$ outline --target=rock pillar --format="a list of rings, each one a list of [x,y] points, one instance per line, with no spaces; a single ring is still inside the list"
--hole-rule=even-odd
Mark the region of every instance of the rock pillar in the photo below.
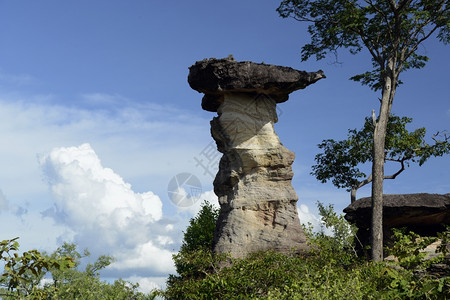
[[[217,145],[218,150],[223,154],[214,183],[214,190],[219,199],[221,208],[213,243],[213,250],[217,253],[230,253],[232,257],[244,257],[247,253],[271,249],[280,252],[301,251],[307,248],[305,235],[300,224],[296,204],[298,198],[291,184],[293,174],[291,166],[296,155],[281,144],[273,126],[277,121],[276,104],[287,100],[290,92],[303,88],[325,77],[322,71],[308,73],[284,67],[246,62],[237,62],[231,57],[225,59],[211,59],[201,61],[190,67],[188,80],[192,88],[205,94],[201,105],[205,110],[218,112],[211,122],[211,133]]]

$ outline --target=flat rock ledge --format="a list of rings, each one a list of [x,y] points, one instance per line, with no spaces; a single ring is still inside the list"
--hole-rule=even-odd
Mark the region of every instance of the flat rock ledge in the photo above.
[[[325,77],[323,71],[309,72],[296,70],[292,68],[248,61],[237,62],[231,55],[229,57],[221,59],[212,58],[199,61],[189,68],[188,81],[192,89],[205,94],[202,100],[202,108],[207,111],[216,112],[218,108],[223,101],[223,96],[228,92],[238,93],[238,92],[258,94],[265,94],[279,103],[287,101],[290,93],[299,89],[303,89],[321,79]]]
[[[450,224],[450,194],[439,194],[417,193],[415,194],[389,194],[383,195],[383,214],[385,227],[395,227],[419,224]],[[369,227],[371,216],[371,197],[366,197],[356,201],[344,209],[345,217],[348,221],[355,223],[359,227]]]
[[[213,252],[218,253],[229,253],[233,258],[245,257],[248,253],[269,250],[287,253],[292,251],[303,252],[308,248],[305,235],[300,224],[296,203],[298,198],[291,184],[293,174],[291,166],[296,155],[284,147],[276,134],[273,126],[278,120],[276,110],[277,103],[286,101],[290,92],[302,88],[324,77],[323,72],[309,73],[295,70],[290,68],[247,62],[237,62],[231,57],[225,59],[211,59],[201,61],[190,67],[188,80],[192,88],[205,94],[202,103],[203,109],[218,113],[211,122],[211,134],[217,145],[217,149],[223,154],[219,166],[219,170],[214,181],[214,191],[218,197],[221,208],[213,243]]]
[[[445,225],[450,225],[450,194],[439,194],[418,193],[414,194],[389,194],[383,195],[383,226],[384,244],[389,245],[392,241],[392,228],[399,228],[404,227],[424,236],[436,236],[436,233],[445,230]],[[356,201],[344,209],[345,217],[348,221],[355,224],[358,228],[358,237],[364,245],[369,245],[369,231],[372,213],[371,204],[371,197],[366,197]]]

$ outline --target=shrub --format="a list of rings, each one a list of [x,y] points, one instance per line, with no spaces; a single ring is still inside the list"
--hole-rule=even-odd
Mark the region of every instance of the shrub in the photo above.
[[[311,226],[306,226],[306,232],[309,236],[312,250],[307,255],[285,254],[270,251],[254,253],[243,259],[231,259],[225,256],[214,256],[211,251],[210,242],[204,241],[205,231],[201,236],[202,243],[197,243],[195,235],[190,236],[189,244],[201,246],[188,250],[185,246],[174,258],[177,265],[178,275],[170,275],[166,290],[158,293],[166,299],[369,299],[445,299],[450,296],[450,281],[448,277],[436,278],[414,272],[409,263],[396,265],[366,261],[356,256],[354,250],[354,228],[348,224],[344,218],[336,214],[331,205],[326,207],[318,203],[321,216],[325,227],[331,229],[333,236],[326,236],[323,230],[317,233],[313,232]],[[394,247],[406,257],[413,255],[416,251],[408,248],[417,246],[401,237]],[[203,216],[211,215],[212,207],[203,207],[201,213],[189,223],[196,225]],[[211,231],[208,235],[212,237],[212,225],[203,228]],[[215,224],[214,218],[209,218],[210,225]],[[191,232],[189,226],[186,232]]]

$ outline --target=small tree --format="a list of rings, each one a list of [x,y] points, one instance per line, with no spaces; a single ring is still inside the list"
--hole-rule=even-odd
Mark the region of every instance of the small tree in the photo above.
[[[154,292],[148,295],[137,291],[138,285],[120,279],[111,284],[100,280],[99,271],[109,265],[114,260],[109,256],[101,256],[92,264],[87,264],[84,271],[78,270],[82,258],[89,256],[89,251],[85,250],[81,255],[77,250],[75,244],[65,243],[50,255],[34,250],[26,251],[20,256],[18,252],[19,246],[17,238],[0,242],[0,259],[5,263],[4,270],[0,278],[0,286],[4,287],[0,292],[0,298],[5,300],[12,299],[126,299],[153,299],[158,295]]]
[[[217,221],[219,213],[219,209],[212,207],[214,206],[206,201],[204,201],[201,206],[201,208],[197,215],[189,220],[189,225],[186,229],[181,247],[180,252],[186,252],[193,251],[201,249],[210,249],[212,245],[212,242]]]
[[[436,33],[439,40],[447,44],[450,40],[450,16],[448,0],[313,0],[283,0],[277,10],[282,17],[292,17],[298,21],[311,23],[307,30],[311,36],[311,42],[302,47],[302,60],[306,60],[313,56],[317,59],[323,59],[329,53],[337,54],[338,48],[348,48],[351,54],[355,54],[364,49],[370,54],[373,69],[350,78],[368,86],[372,89],[381,91],[379,115],[374,126],[373,143],[372,182],[372,220],[371,225],[372,259],[380,262],[383,258],[383,234],[382,230],[383,190],[385,152],[385,144],[388,121],[392,107],[396,89],[401,82],[399,78],[401,72],[413,68],[423,68],[429,57],[419,54],[418,49],[421,44]]]
[[[208,269],[212,262],[212,243],[217,220],[219,213],[219,209],[214,207],[206,201],[201,204],[201,208],[197,215],[189,220],[189,225],[184,233],[184,237],[182,243],[179,253],[175,254],[173,258],[177,272],[181,276],[170,275],[168,281],[168,285],[181,278],[200,276],[203,272],[204,269]]]
[[[59,299],[137,299],[135,300],[154,299],[157,295],[154,293],[146,295],[137,290],[139,285],[128,282],[121,279],[116,280],[112,283],[102,281],[100,277],[100,271],[105,269],[114,261],[113,257],[106,255],[101,255],[92,263],[87,263],[84,270],[80,270],[81,260],[90,257],[90,252],[86,249],[81,253],[77,250],[77,246],[72,243],[64,243],[48,257],[52,257],[69,256],[73,258],[76,268],[66,270],[54,269],[50,270],[51,274],[52,282],[47,284],[47,286],[53,286],[57,287],[57,291],[54,296]]]
[[[0,291],[1,299],[14,298],[46,299],[57,291],[57,287],[51,286],[40,287],[39,285],[43,277],[48,271],[56,269],[63,271],[75,267],[75,262],[70,256],[66,255],[51,257],[42,254],[36,250],[30,250],[22,253],[22,255],[18,254],[19,248],[18,237],[10,240],[4,240],[0,242],[0,261],[4,261],[4,270],[0,277],[0,285],[6,289]]]
[[[372,118],[366,117],[363,128],[359,130],[355,129],[349,130],[348,137],[346,140],[336,141],[332,139],[323,140],[318,146],[323,152],[315,156],[316,164],[312,167],[313,171],[310,173],[323,183],[329,180],[338,188],[345,188],[351,192],[351,202],[353,203],[356,199],[356,193],[358,189],[372,182],[372,174],[367,175],[358,167],[365,163],[373,161],[372,151],[374,126]],[[385,147],[385,160],[399,165],[398,170],[394,173],[383,178],[386,179],[394,179],[400,174],[412,163],[416,163],[420,166],[426,162],[431,156],[435,157],[450,153],[450,145],[449,141],[450,137],[445,133],[437,133],[432,136],[433,145],[428,144],[425,139],[426,132],[426,128],[420,128],[410,132],[406,129],[406,125],[412,122],[411,118],[390,115],[387,131]]]

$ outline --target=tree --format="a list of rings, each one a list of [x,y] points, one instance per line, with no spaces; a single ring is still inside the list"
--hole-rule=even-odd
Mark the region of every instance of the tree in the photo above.
[[[176,276],[170,275],[165,291],[159,291],[159,296],[166,299],[294,299],[447,299],[450,294],[450,277],[437,278],[424,271],[422,267],[430,264],[422,259],[425,254],[420,251],[434,240],[429,238],[420,239],[419,243],[415,243],[417,236],[413,234],[399,235],[399,242],[395,242],[391,253],[398,255],[399,262],[379,263],[369,262],[359,259],[354,251],[356,226],[348,223],[343,216],[336,213],[331,205],[325,205],[319,202],[317,203],[323,226],[319,232],[315,231],[311,223],[304,225],[305,232],[311,245],[310,250],[307,254],[289,253],[281,253],[274,251],[264,251],[252,253],[245,258],[227,258],[223,261],[228,263],[218,268],[206,268],[219,258],[215,256],[211,258],[211,249],[206,245],[187,251],[179,251],[184,253],[183,260],[191,266],[191,271]],[[441,235],[445,249],[450,236],[448,230]],[[445,253],[441,253],[433,259],[435,263],[443,263]],[[411,268],[412,263],[421,267],[421,273]],[[325,234],[324,228],[332,231],[332,235]]]
[[[345,188],[351,192],[351,202],[353,203],[356,199],[356,193],[358,189],[368,184],[372,181],[372,174],[366,175],[358,166],[374,160],[372,155],[374,126],[371,118],[366,117],[363,128],[359,130],[355,129],[349,130],[347,140],[336,141],[332,139],[324,140],[317,146],[324,151],[316,155],[315,158],[316,164],[312,167],[313,171],[310,173],[323,183],[331,180],[334,185],[339,188]],[[416,163],[420,166],[426,162],[431,156],[440,156],[450,153],[450,137],[445,132],[441,133],[439,132],[432,136],[433,145],[428,144],[425,139],[426,132],[426,128],[420,128],[410,132],[406,129],[406,125],[412,122],[412,118],[391,115],[388,121],[385,146],[385,159],[386,161],[398,164],[399,168],[395,173],[384,177],[384,179],[394,179],[400,174],[412,163]]]
[[[435,34],[441,42],[446,43],[450,42],[450,17],[448,0],[310,0],[283,0],[277,10],[282,17],[292,17],[299,21],[311,23],[308,28],[312,41],[302,47],[302,60],[306,60],[313,56],[317,59],[323,59],[328,53],[337,54],[338,48],[347,48],[353,55],[365,49],[370,54],[373,68],[365,73],[353,76],[352,80],[358,81],[374,90],[381,92],[379,115],[374,124],[374,133],[372,171],[372,219],[371,223],[372,259],[380,262],[383,258],[382,233],[383,185],[384,175],[385,141],[389,116],[391,111],[396,89],[401,82],[398,76],[407,69],[424,67],[428,57],[418,53],[418,46]]]
[[[189,220],[189,225],[186,229],[180,251],[192,251],[197,250],[202,248],[209,249],[211,248],[215,229],[219,213],[219,209],[213,207],[213,205],[205,201],[201,204],[201,208],[197,215]]]
[[[219,210],[218,208],[214,208],[212,204],[205,201],[201,204],[201,208],[197,215],[189,220],[189,225],[184,233],[184,237],[182,243],[179,253],[174,255],[173,258],[177,272],[182,277],[198,276],[198,263],[203,261],[206,268],[207,268],[212,257],[212,243],[217,220],[218,220]],[[171,274],[168,281],[170,283],[179,278]]]
[[[0,278],[0,286],[7,288],[0,291],[0,296],[4,299],[12,298],[19,299],[26,297],[30,299],[45,299],[56,292],[57,288],[53,286],[46,286],[40,289],[39,285],[46,272],[53,270],[59,270],[63,271],[75,267],[75,263],[70,256],[64,255],[52,257],[48,257],[35,250],[24,251],[22,255],[18,254],[19,248],[18,237],[10,240],[4,240],[0,242],[0,261],[4,261],[4,270]]]
[[[90,252],[86,249],[81,253],[77,250],[77,246],[72,243],[62,243],[64,244],[51,254],[46,256],[53,257],[67,256],[72,257],[76,267],[72,269],[50,269],[51,281],[43,286],[53,286],[57,288],[55,295],[57,299],[137,299],[154,299],[157,295],[153,293],[146,295],[137,290],[140,285],[129,282],[120,279],[116,280],[112,283],[105,282],[100,279],[100,271],[106,269],[114,260],[113,256],[101,255],[92,263],[87,263],[83,270],[79,270],[82,260],[90,256]]]
[[[21,256],[18,252],[19,246],[17,238],[0,242],[0,259],[5,262],[4,270],[0,278],[0,286],[4,287],[0,292],[0,298],[5,300],[12,299],[137,299],[153,299],[157,296],[155,292],[147,295],[137,291],[138,285],[120,279],[111,284],[100,280],[99,271],[107,267],[114,259],[109,256],[101,256],[92,264],[88,263],[84,271],[78,270],[82,259],[90,255],[88,250],[84,250],[82,255],[78,252],[75,244],[65,243],[50,255],[36,250],[25,251]]]

